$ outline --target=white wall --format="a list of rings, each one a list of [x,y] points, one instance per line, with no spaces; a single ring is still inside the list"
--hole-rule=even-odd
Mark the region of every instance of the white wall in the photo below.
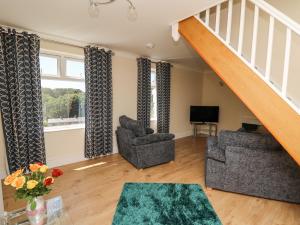
[[[171,95],[170,118],[170,132],[175,134],[177,139],[178,138],[184,137],[192,135],[192,127],[189,121],[189,113],[191,105],[201,105],[202,83],[202,73],[194,72],[190,71],[190,73],[183,69],[174,67],[172,68],[171,85]]]
[[[241,101],[222,81],[213,71],[209,70],[203,73],[203,81],[202,96],[201,101],[202,105],[215,106],[220,106],[219,119],[218,130],[236,130],[240,128],[242,122],[259,123],[256,118]]]

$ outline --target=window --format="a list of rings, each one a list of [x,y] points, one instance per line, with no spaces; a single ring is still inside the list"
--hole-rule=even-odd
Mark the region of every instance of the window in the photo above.
[[[85,119],[85,92],[84,69],[84,64],[83,59],[77,59],[69,58],[63,54],[58,56],[49,54],[40,54],[41,74],[42,95],[44,127],[46,131],[54,130],[58,130],[83,127]]]
[[[151,115],[150,113],[151,117],[151,121],[156,121],[157,119],[157,94],[156,77],[156,72],[157,71],[153,70],[151,72]]]
[[[82,60],[77,59],[73,59],[67,58],[65,62],[66,62],[66,76],[76,78],[84,78],[85,73],[84,68],[84,61]]]
[[[40,71],[41,75],[52,76],[58,76],[59,74],[59,58],[58,56],[42,54],[40,56]]]

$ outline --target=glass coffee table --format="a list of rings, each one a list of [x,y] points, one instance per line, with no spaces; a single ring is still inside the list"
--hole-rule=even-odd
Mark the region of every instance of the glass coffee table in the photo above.
[[[73,223],[67,212],[63,209],[63,205],[62,198],[59,196],[54,198],[47,200],[47,215],[44,219],[44,223],[40,224],[43,225],[73,225]],[[30,225],[26,215],[25,208],[24,208],[10,212],[6,212],[2,215],[0,215],[0,225]]]

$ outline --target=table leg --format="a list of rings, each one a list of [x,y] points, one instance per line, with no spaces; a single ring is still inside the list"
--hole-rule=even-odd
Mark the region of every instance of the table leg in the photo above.
[[[210,125],[209,123],[209,136],[211,136],[212,128],[211,130],[212,126],[211,123]]]

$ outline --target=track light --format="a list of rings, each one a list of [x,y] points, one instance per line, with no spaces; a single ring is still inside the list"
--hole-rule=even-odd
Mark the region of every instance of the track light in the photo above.
[[[127,1],[129,5],[127,17],[129,21],[133,22],[136,21],[138,16],[137,11],[135,7],[131,1],[129,0],[125,0]]]
[[[109,4],[115,1],[116,0],[90,0],[89,9],[88,8],[89,15],[93,18],[97,18],[99,15],[99,6]],[[126,1],[128,4],[129,5],[128,8],[127,16],[128,20],[132,22],[137,20],[138,15],[137,12],[135,5],[133,4],[131,0],[126,0]]]
[[[99,9],[96,4],[93,0],[90,0],[90,5],[88,9],[89,15],[93,18],[97,18],[99,15]]]

